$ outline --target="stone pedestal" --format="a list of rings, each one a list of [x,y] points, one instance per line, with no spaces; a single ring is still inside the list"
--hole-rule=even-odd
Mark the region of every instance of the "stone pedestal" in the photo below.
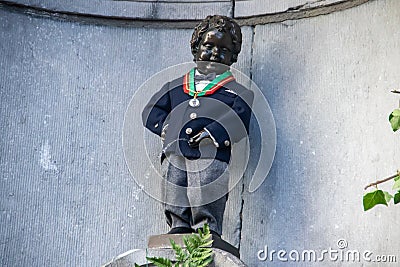
[[[147,249],[136,249],[128,251],[118,256],[108,263],[101,267],[131,267],[135,263],[141,266],[155,266],[150,264],[146,265],[148,262],[146,257],[161,257],[168,258],[175,261],[175,253],[172,248],[169,240],[172,239],[181,246],[184,247],[183,238],[186,234],[165,234],[163,235],[150,236]],[[214,253],[214,260],[210,267],[247,267],[239,258],[239,253],[237,249],[217,236],[213,235],[212,238],[213,240],[212,249]]]

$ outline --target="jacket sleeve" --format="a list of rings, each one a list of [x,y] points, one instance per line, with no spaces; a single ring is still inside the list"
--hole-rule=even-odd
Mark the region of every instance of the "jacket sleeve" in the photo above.
[[[254,94],[251,90],[245,89],[241,94],[236,97],[230,111],[226,113],[218,119],[209,124],[205,128],[212,136],[216,143],[220,146],[231,146],[229,144],[239,142],[243,138],[248,135],[249,129],[249,125],[252,112],[251,107],[253,102]],[[240,121],[237,119],[240,118]]]
[[[142,115],[142,121],[144,126],[152,132],[160,136],[161,136],[163,125],[167,117],[171,110],[171,103],[168,90],[169,86],[169,83],[166,83],[157,93],[152,96],[150,100],[144,108]]]

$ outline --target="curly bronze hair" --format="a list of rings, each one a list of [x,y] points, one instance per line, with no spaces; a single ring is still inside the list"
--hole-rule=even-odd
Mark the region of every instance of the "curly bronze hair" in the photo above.
[[[231,61],[233,63],[237,62],[238,55],[241,50],[242,39],[242,35],[240,27],[234,20],[228,17],[219,15],[208,16],[195,27],[190,43],[191,47],[192,55],[196,56],[200,44],[203,38],[204,34],[210,30],[216,29],[221,32],[228,33],[230,34],[233,44],[233,53]]]

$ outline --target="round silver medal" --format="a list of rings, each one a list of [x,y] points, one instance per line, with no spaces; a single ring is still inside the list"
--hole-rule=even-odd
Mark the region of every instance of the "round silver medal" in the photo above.
[[[189,102],[189,105],[192,107],[196,107],[200,106],[200,102],[197,98],[193,98],[195,99],[191,99]]]

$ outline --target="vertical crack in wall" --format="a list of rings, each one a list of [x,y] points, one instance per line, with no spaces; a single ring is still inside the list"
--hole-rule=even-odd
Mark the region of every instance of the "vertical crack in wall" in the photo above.
[[[246,185],[244,178],[242,180],[242,188],[240,196],[241,196],[241,205],[239,215],[239,234],[238,249],[240,253],[242,236],[243,220],[244,199],[245,189],[245,183]],[[251,26],[252,31],[251,40],[250,60],[250,69],[249,74],[250,80],[252,80],[253,74],[253,58],[254,48],[255,30],[255,26]],[[243,177],[247,177],[247,174],[251,171],[247,171]]]
[[[239,227],[238,231],[239,233],[238,248],[240,254],[241,244],[242,235],[243,219],[243,215],[244,201],[244,197],[245,183],[243,178],[242,180],[242,188],[240,196],[241,196],[241,205],[239,215]]]
[[[250,59],[250,78],[252,81],[253,75],[253,60],[254,46],[255,42],[254,44],[255,34],[255,27],[257,26],[251,26],[252,30],[251,44]]]
[[[231,17],[234,18],[235,18],[235,0],[231,0],[231,10],[230,14],[231,12]]]
[[[157,19],[158,17],[158,8],[159,10],[158,0],[155,0],[157,1],[151,3],[151,16],[149,16],[153,19]]]

